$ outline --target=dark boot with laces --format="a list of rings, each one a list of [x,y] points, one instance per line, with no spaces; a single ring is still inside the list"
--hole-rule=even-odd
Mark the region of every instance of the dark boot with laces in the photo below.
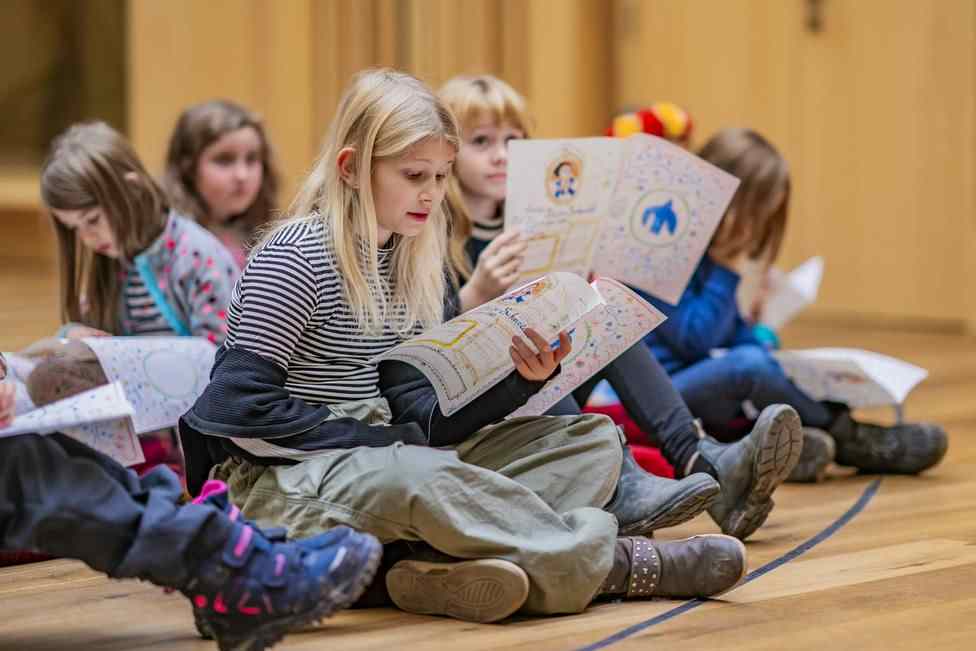
[[[889,426],[883,426],[855,421],[846,410],[839,414],[829,430],[836,443],[836,463],[855,467],[864,472],[874,473],[917,474],[939,463],[945,455],[948,445],[947,433],[939,425],[924,423],[912,423]]]

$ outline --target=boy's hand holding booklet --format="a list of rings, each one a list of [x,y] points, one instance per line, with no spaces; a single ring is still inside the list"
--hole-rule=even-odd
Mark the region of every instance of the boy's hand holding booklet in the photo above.
[[[630,290],[613,280],[600,278],[589,284],[578,275],[562,272],[547,275],[463,314],[374,358],[373,362],[396,360],[408,363],[419,369],[434,386],[443,415],[451,415],[475,399],[516,369],[508,351],[514,336],[524,337],[525,330],[531,328],[547,341],[556,342],[560,332],[567,331],[572,341],[572,350],[562,362],[561,372],[547,383],[528,403],[512,415],[539,415],[572,391],[663,321],[665,317]]]

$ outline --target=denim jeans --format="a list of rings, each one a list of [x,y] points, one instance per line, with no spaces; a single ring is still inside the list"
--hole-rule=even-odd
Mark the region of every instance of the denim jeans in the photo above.
[[[676,372],[671,376],[674,384],[693,414],[702,420],[706,428],[723,426],[741,414],[742,403],[749,400],[759,411],[772,404],[780,403],[789,405],[796,409],[804,426],[828,428],[835,415],[828,406],[809,397],[789,380],[776,360],[765,348],[753,345],[743,345],[731,349],[723,356],[698,362]]]

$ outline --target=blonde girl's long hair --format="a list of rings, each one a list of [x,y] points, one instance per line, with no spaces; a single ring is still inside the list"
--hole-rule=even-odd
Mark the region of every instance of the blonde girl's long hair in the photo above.
[[[734,257],[744,253],[751,259],[762,259],[771,263],[778,255],[784,236],[787,220],[791,190],[789,165],[772,144],[754,130],[731,128],[720,131],[703,146],[699,153],[700,157],[740,179],[741,183],[712,240],[712,248],[725,257]]]
[[[41,170],[40,193],[55,229],[60,255],[61,313],[63,322],[77,322],[119,335],[120,293],[125,269],[119,260],[96,254],[83,246],[74,230],[66,228],[49,210],[86,210],[99,207],[116,240],[123,257],[130,260],[151,245],[163,232],[167,221],[168,205],[163,191],[146,170],[132,148],[122,135],[102,121],[72,126],[54,141]]]
[[[272,149],[261,119],[243,106],[227,100],[212,100],[187,108],[178,119],[169,142],[163,181],[163,185],[176,210],[195,219],[207,228],[211,226],[208,206],[196,187],[197,171],[201,154],[209,146],[226,134],[245,128],[252,128],[257,134],[261,144],[262,182],[256,197],[243,214],[234,216],[233,226],[245,239],[249,239],[272,218],[272,211],[277,208],[279,177]]]
[[[418,326],[429,327],[442,322],[445,290],[444,251],[446,247],[446,218],[444,205],[432,206],[427,225],[418,236],[399,240],[392,255],[392,297],[388,299],[388,281],[379,274],[376,210],[371,188],[372,166],[376,160],[403,156],[411,147],[427,139],[442,139],[457,151],[460,144],[459,130],[452,114],[423,82],[407,74],[389,69],[375,69],[357,74],[343,95],[319,157],[288,210],[288,217],[263,239],[256,250],[287,225],[304,220],[324,222],[328,248],[332,249],[346,302],[363,332],[374,333],[390,327],[402,335],[412,334]],[[337,164],[338,153],[346,147],[354,149],[353,162],[358,187],[353,188],[340,177]]]
[[[526,138],[531,137],[532,124],[525,99],[507,83],[491,75],[456,76],[445,83],[438,92],[439,97],[453,113],[461,126],[462,133],[487,118],[496,124],[508,124],[522,131]],[[474,269],[464,247],[472,233],[472,219],[465,205],[459,179],[455,173],[449,181],[447,196],[450,213],[448,255],[453,277],[459,274],[464,278],[469,278]]]

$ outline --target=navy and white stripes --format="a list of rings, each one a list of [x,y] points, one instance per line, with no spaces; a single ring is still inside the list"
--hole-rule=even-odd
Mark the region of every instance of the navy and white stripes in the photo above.
[[[228,314],[229,333],[225,345],[250,350],[274,362],[287,371],[286,389],[294,396],[315,404],[335,404],[372,398],[379,395],[377,370],[368,360],[401,342],[403,338],[389,327],[376,334],[364,333],[349,309],[331,250],[327,248],[325,227],[321,222],[302,221],[283,228],[250,260],[234,292]],[[391,250],[380,250],[379,274],[390,277]],[[390,316],[395,321],[400,313]]]

